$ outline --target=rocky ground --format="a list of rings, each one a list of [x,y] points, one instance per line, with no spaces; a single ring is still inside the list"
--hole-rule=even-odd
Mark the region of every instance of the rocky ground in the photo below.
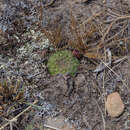
[[[130,128],[130,84],[130,57],[129,53],[130,49],[129,43],[130,27],[129,20],[117,22],[110,34],[103,39],[104,33],[101,29],[107,29],[111,23],[111,18],[115,18],[115,19],[124,15],[130,15],[130,4],[128,0],[124,1],[112,0],[85,0],[65,0],[52,0],[52,2],[48,1],[32,0],[27,1],[25,0],[18,1],[14,0],[8,0],[4,1],[1,1],[0,24],[1,31],[0,46],[0,73],[1,83],[3,83],[4,79],[10,84],[16,85],[19,80],[20,82],[20,87],[24,93],[24,96],[17,96],[17,92],[15,95],[17,100],[13,100],[11,96],[4,96],[4,99],[0,97],[0,115],[1,113],[0,122],[0,129],[27,130],[107,130],[129,130]],[[106,46],[107,58],[101,60],[93,54],[93,58],[85,52],[79,60],[80,64],[77,72],[74,77],[70,76],[69,74],[63,75],[59,74],[55,76],[51,76],[48,71],[47,65],[48,57],[58,49],[54,47],[52,41],[41,31],[41,27],[50,30],[56,31],[59,24],[61,27],[62,38],[60,42],[64,45],[70,39],[74,37],[71,34],[70,28],[72,17],[72,13],[76,20],[78,27],[94,15],[107,10],[107,15],[101,15],[99,19],[94,17],[93,20],[94,25],[98,27],[98,31],[91,36],[87,36],[87,40],[85,40],[88,46],[96,47],[100,40],[106,42]],[[113,92],[119,92],[125,108],[122,114],[117,117],[112,117],[106,112],[105,105],[107,95],[111,94]],[[115,36],[116,32],[123,28],[124,30],[119,35],[119,37],[126,40],[119,41],[118,37],[114,39],[114,38],[110,36]],[[121,45],[111,43],[116,39]],[[100,22],[105,19],[106,25]],[[84,25],[85,29],[89,25]],[[110,64],[107,65],[109,59]],[[107,67],[102,63],[106,63]],[[18,100],[22,97],[22,101]],[[114,56],[116,58],[111,60]]]

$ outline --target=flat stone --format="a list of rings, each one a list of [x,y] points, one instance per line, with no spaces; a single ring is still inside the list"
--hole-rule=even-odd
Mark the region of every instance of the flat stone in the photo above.
[[[65,123],[65,118],[62,116],[57,116],[59,117],[52,118],[48,118],[47,122],[47,126],[51,126],[53,128],[60,130],[77,130],[74,128],[75,127],[70,124],[66,122]],[[51,130],[49,129],[44,129],[47,130]]]
[[[121,115],[123,113],[124,109],[124,105],[122,100],[118,92],[115,92],[113,93],[109,95],[108,94],[107,100],[105,106],[106,104],[106,109],[108,113],[111,117],[117,117]]]

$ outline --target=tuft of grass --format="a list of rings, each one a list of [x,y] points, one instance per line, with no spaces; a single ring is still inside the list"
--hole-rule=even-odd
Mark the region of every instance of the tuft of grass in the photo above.
[[[72,13],[71,14],[71,18],[70,31],[72,35],[68,42],[69,46],[71,46],[71,48],[78,50],[82,55],[89,58],[98,59],[99,57],[99,52],[97,52],[98,48],[97,44],[96,47],[94,42],[98,40],[98,38],[96,38],[96,32],[99,36],[99,32],[97,26],[96,28],[96,23],[92,21],[93,19],[88,20],[86,23],[78,24],[76,19]]]
[[[8,104],[12,102],[21,102],[24,98],[24,92],[20,86],[20,84],[18,81],[17,85],[13,86],[15,85],[10,84],[6,81],[5,80],[1,82],[0,83],[0,105],[3,104]]]
[[[98,28],[97,28],[95,23],[92,20],[88,21],[88,23],[84,25],[84,24],[79,25],[77,22],[76,18],[74,17],[72,13],[71,14],[70,19],[71,19],[69,28],[69,36],[67,33],[67,37],[64,33],[63,35],[63,27],[61,25],[57,25],[57,24],[55,21],[54,24],[58,26],[57,27],[53,29],[49,29],[43,28],[41,26],[41,32],[44,33],[47,38],[51,43],[52,47],[56,50],[60,50],[67,49],[76,50],[81,54],[84,56],[88,56],[86,57],[91,58],[97,59],[99,58],[99,54],[97,54],[98,46],[95,46],[95,43],[94,43],[97,39],[95,33],[99,34],[98,32]]]
[[[48,66],[47,64],[49,72],[51,75],[62,74],[67,74],[74,75],[77,71],[79,63],[78,59],[77,59],[74,57],[73,56],[71,52],[72,51],[65,50],[61,50],[63,51],[58,51],[49,57],[48,62]]]
[[[69,39],[68,44],[69,42],[69,46],[70,46],[74,49],[78,50],[79,52],[83,54],[87,48],[87,46],[85,44],[83,37],[84,37],[81,33],[77,27],[77,23],[75,18],[72,14],[71,12],[71,18],[70,31],[72,35],[72,37],[73,38]]]
[[[65,41],[65,36],[63,35],[62,28],[59,24],[56,29],[55,27],[52,31],[51,29],[48,30],[44,28],[41,29],[41,32],[44,33],[44,34],[51,43],[52,47],[56,49],[56,50],[60,50],[64,48],[64,49],[67,48],[67,45],[63,44],[64,39]]]

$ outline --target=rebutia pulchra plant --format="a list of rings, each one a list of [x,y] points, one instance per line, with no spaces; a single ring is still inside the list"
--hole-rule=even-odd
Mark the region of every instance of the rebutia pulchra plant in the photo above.
[[[49,72],[51,75],[63,74],[67,74],[74,75],[77,71],[79,64],[78,58],[77,60],[74,56],[73,58],[73,56],[71,52],[72,51],[65,50],[61,50],[63,51],[58,51],[51,55],[48,60],[48,66],[47,64]]]

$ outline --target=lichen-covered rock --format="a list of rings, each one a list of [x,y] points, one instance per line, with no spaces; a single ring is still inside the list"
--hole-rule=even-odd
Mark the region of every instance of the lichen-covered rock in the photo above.
[[[72,51],[65,50],[61,50],[63,51],[58,51],[49,57],[48,62],[48,69],[51,75],[62,74],[69,74],[74,75],[76,73],[79,63],[79,61],[74,57],[73,56],[71,52]]]
[[[108,114],[112,117],[117,117],[121,115],[123,113],[124,109],[124,105],[122,100],[119,94],[120,93],[115,92],[113,93],[109,95],[108,95],[106,103],[106,107]]]

